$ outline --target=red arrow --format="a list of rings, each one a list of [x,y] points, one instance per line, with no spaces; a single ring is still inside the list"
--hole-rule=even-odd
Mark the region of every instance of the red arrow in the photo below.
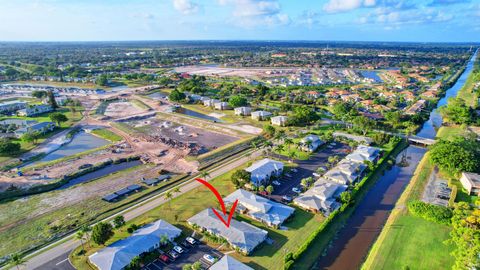
[[[223,215],[226,216],[227,214],[224,201],[219,193],[211,184],[204,180],[200,178],[196,178],[195,180],[201,183],[211,190],[213,192],[220,204],[222,209]],[[230,210],[230,212],[228,216],[228,220],[226,222],[224,219],[216,210],[216,209],[212,207],[212,209],[215,214],[224,225],[228,228],[229,228],[230,223],[238,202],[238,198],[232,206]]]

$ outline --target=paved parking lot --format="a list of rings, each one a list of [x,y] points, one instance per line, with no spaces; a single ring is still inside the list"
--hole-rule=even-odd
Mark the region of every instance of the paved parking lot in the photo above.
[[[438,178],[438,168],[435,168],[429,178],[429,181],[426,186],[423,195],[422,200],[428,203],[441,206],[448,206],[451,193],[451,189],[448,186],[448,181]]]
[[[325,166],[328,162],[328,157],[336,155],[342,157],[346,156],[350,148],[347,144],[341,143],[336,142],[334,146],[328,145],[322,147],[319,151],[315,153],[307,160],[295,160],[294,162],[298,164],[297,171],[288,173],[292,177],[284,176],[280,179],[281,186],[274,186],[274,191],[272,194],[271,198],[277,201],[282,201],[282,196],[287,195],[293,198],[298,195],[292,191],[292,188],[300,186],[301,179],[311,176],[315,172],[317,168],[321,166]],[[281,156],[275,156],[276,158],[280,158],[286,160],[288,158]]]
[[[168,270],[181,270],[184,265],[188,264],[192,264],[198,261],[202,263],[204,269],[208,269],[212,264],[202,258],[205,254],[209,254],[219,259],[224,256],[222,253],[216,250],[201,242],[187,249],[183,246],[181,246],[185,251],[174,261],[170,261],[169,263],[165,263],[158,259],[142,268],[148,270],[159,270],[163,269]]]

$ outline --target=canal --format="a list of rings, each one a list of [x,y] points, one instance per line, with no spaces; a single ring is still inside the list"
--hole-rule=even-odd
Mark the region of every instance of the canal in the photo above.
[[[359,269],[368,254],[369,250],[382,230],[384,225],[397,201],[410,181],[420,160],[423,158],[427,150],[416,146],[410,146],[405,149],[409,165],[405,167],[395,165],[383,175],[367,193],[362,199],[355,211],[348,219],[344,227],[340,230],[328,249],[317,261],[312,269],[350,270]],[[448,98],[456,96],[459,90],[462,88],[473,69],[473,66],[478,50],[469,61],[465,70],[454,85],[447,91],[445,97],[440,100],[435,110],[431,113],[430,118],[416,135],[428,138],[435,138],[436,132],[436,127],[440,126],[442,122],[441,116],[437,113],[437,108],[447,103]],[[397,163],[401,159],[402,153],[397,158]]]

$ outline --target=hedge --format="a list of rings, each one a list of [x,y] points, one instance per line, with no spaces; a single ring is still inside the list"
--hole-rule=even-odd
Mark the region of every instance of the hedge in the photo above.
[[[453,214],[451,209],[441,206],[434,205],[417,200],[408,202],[408,209],[411,214],[425,219],[426,220],[441,224],[449,225],[451,222],[451,218]]]

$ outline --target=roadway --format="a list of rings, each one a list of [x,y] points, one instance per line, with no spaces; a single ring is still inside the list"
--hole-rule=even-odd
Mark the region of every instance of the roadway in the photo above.
[[[74,233],[71,234],[33,253],[26,258],[27,262],[19,268],[21,269],[33,269],[40,270],[63,269],[67,270],[74,269],[68,261],[68,256],[70,252],[80,245],[80,242],[73,237]],[[131,220],[167,202],[163,196],[168,190],[163,192],[128,208],[101,221],[107,221],[118,215],[123,215],[126,221]],[[221,175],[238,167],[252,159],[261,155],[261,151],[256,151],[250,155],[241,157],[236,159],[209,172],[210,176],[207,180],[208,180]],[[193,177],[179,186],[180,189],[180,193],[173,193],[173,198],[177,197],[201,185],[198,181],[194,181],[195,177]]]

